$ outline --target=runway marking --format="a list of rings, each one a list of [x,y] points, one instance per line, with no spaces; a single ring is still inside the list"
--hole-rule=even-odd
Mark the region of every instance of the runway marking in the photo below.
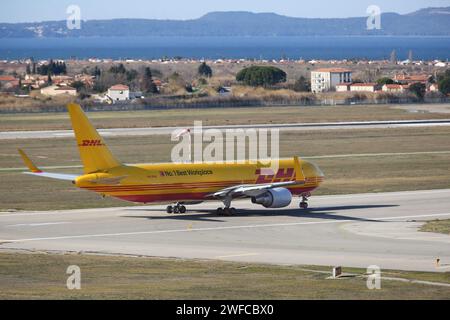
[[[388,153],[374,153],[352,154],[337,154],[331,155],[313,156],[302,157],[300,158],[310,160],[319,159],[347,158],[358,157],[377,157],[392,156],[415,155],[428,155],[439,154],[450,154],[450,151],[423,151],[421,152],[410,152]],[[39,167],[44,170],[51,169],[69,169],[82,168],[82,165],[74,165],[70,166],[45,166]],[[29,169],[25,167],[16,167],[14,168],[0,168],[0,172],[6,172],[25,171]],[[37,156],[37,158],[42,158],[44,159],[49,157]],[[9,156],[16,156],[15,154]],[[133,165],[132,163],[128,165]]]
[[[409,128],[419,127],[450,126],[450,121],[447,119],[429,119],[424,120],[402,120],[380,121],[341,122],[298,123],[276,124],[259,124],[247,125],[243,124],[235,125],[228,125],[206,126],[203,129],[227,129],[231,128],[248,129],[275,128],[284,131],[338,130],[350,130],[367,129],[400,128],[404,127]],[[22,139],[45,138],[59,138],[74,137],[73,130],[39,130],[35,131],[0,131],[0,139]],[[171,133],[176,127],[146,127],[142,128],[120,128],[100,129],[98,133],[113,136],[129,136],[166,135]]]
[[[7,225],[7,227],[33,227],[44,226],[57,225],[70,224],[73,222],[49,222],[47,223],[41,223],[27,224],[23,224]]]
[[[388,156],[409,155],[416,155],[437,154],[450,154],[450,151],[425,151],[423,152],[413,152],[385,153],[376,153],[354,154],[342,154],[317,156],[305,157],[301,157],[304,159],[318,159],[337,158],[341,158],[362,157],[371,157]]]
[[[250,256],[254,256],[261,255],[258,253],[242,253],[244,254],[239,254],[227,255],[214,257],[214,259],[224,259],[236,257],[243,257]]]
[[[122,236],[139,235],[160,234],[173,233],[200,232],[224,230],[231,230],[253,228],[288,227],[292,226],[324,224],[331,224],[349,222],[353,222],[354,220],[349,219],[347,220],[321,221],[302,222],[294,223],[264,224],[260,225],[244,225],[236,226],[214,227],[204,228],[182,229],[160,230],[136,232],[113,233],[105,234],[76,235],[70,236],[49,237],[41,238],[15,239],[2,239],[0,242],[8,242],[13,243],[52,240],[77,239],[84,238],[113,237]],[[377,218],[377,221],[402,219],[419,218],[429,217],[450,216],[450,213],[438,213],[436,214],[417,215],[405,216],[387,217]],[[358,217],[362,219],[373,219],[373,217]]]
[[[426,190],[404,191],[392,192],[372,193],[356,194],[338,195],[318,196],[315,198],[322,199],[333,199],[337,198],[342,199],[347,199],[362,198],[371,197],[402,196],[409,196],[418,194],[419,195],[425,194],[444,193],[450,193],[450,189],[437,189],[433,190]]]

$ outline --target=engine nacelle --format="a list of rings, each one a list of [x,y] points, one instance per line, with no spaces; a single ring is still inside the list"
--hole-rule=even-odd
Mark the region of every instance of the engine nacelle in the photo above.
[[[291,204],[292,198],[292,194],[288,189],[284,188],[276,188],[268,190],[264,193],[255,197],[252,197],[252,203],[263,205],[266,208],[282,208],[287,206]]]

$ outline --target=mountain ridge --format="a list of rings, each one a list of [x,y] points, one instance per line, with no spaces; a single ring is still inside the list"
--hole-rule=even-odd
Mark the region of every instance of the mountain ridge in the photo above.
[[[450,36],[450,7],[420,9],[414,12],[402,15],[390,12],[381,14],[381,30],[366,30],[367,17],[333,18],[303,18],[291,17],[269,12],[263,13],[255,13],[246,11],[212,12],[206,14],[196,19],[184,20],[131,19],[91,20],[83,21],[81,30],[69,30],[66,26],[66,21],[51,21],[24,23],[0,23],[0,38],[74,37],[106,37],[117,36],[121,37],[136,36],[308,36],[355,36],[378,35],[401,36]]]

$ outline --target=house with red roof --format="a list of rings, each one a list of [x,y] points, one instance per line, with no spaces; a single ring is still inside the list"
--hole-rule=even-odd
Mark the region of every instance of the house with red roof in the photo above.
[[[108,91],[107,95],[111,100],[113,103],[117,102],[126,101],[130,100],[130,89],[127,85],[117,84],[108,89]]]
[[[0,88],[3,89],[13,89],[18,87],[21,81],[13,76],[5,75],[4,76],[0,76]]]

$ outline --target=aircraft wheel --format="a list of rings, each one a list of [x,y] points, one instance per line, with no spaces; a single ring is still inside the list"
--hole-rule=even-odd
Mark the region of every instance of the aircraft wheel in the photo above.
[[[166,211],[168,214],[172,214],[173,213],[173,209],[175,209],[171,206],[167,206]]]
[[[231,211],[231,215],[236,215],[237,211],[235,208],[231,208],[230,211]]]
[[[224,209],[222,208],[218,208],[216,211],[217,215],[223,215],[224,213]]]
[[[178,206],[175,206],[173,212],[175,214],[179,214],[180,212],[180,210]]]
[[[306,202],[301,202],[300,204],[300,208],[305,209],[309,208],[308,207],[308,203]]]
[[[184,206],[180,206],[179,211],[181,214],[187,213],[186,212],[186,207]]]
[[[224,208],[223,211],[224,215],[229,216],[230,216],[234,213],[232,213],[232,209],[230,208]]]

